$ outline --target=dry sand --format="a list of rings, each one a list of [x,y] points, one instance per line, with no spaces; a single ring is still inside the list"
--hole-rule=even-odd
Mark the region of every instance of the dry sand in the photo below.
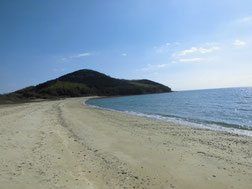
[[[71,189],[136,188],[165,189],[169,188],[188,189],[227,188],[248,189],[252,188],[252,137],[240,136],[183,126],[111,111],[85,106],[82,103],[86,98],[76,98],[57,101],[52,101],[6,106],[0,106],[0,189],[31,189],[64,188]]]

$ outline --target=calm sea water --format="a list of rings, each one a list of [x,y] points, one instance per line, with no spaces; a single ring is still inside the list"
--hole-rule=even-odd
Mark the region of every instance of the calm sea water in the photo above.
[[[240,134],[248,135],[252,136],[252,88],[229,88],[225,89],[198,90],[190,91],[184,91],[169,93],[144,95],[117,97],[96,99],[91,99],[86,102],[86,104],[119,111],[146,117],[188,125],[204,128],[219,130]]]

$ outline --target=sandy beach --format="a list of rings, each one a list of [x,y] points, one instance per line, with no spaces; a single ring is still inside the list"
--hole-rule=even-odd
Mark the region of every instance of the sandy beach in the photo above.
[[[249,189],[252,185],[252,137],[235,135],[174,124],[136,116],[113,111],[100,109],[83,105],[83,101],[88,98],[74,98],[62,100],[38,102],[13,105],[0,105],[0,189],[53,189],[57,188],[68,189],[110,189],[133,188],[166,189],[170,188],[187,189],[201,189],[226,188]]]

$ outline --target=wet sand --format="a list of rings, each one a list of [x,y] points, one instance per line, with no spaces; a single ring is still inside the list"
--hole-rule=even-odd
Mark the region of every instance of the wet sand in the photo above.
[[[0,105],[0,188],[20,189],[65,188],[74,189],[83,188],[87,189],[138,188],[162,189],[173,188],[205,188],[230,188],[249,189],[252,185],[252,137],[234,135],[226,133],[206,130],[169,123],[117,112],[85,106],[81,103],[88,98],[74,98],[63,100],[21,104],[17,105]]]

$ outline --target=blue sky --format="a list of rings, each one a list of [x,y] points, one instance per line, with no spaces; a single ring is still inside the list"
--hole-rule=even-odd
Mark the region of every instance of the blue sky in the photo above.
[[[117,78],[134,79],[147,78],[168,85],[174,90],[183,90],[228,87],[252,86],[252,0],[246,0],[203,0],[108,0],[104,1],[92,0],[11,0],[0,0],[0,93],[10,92],[28,86],[40,83],[79,69],[93,69]]]

